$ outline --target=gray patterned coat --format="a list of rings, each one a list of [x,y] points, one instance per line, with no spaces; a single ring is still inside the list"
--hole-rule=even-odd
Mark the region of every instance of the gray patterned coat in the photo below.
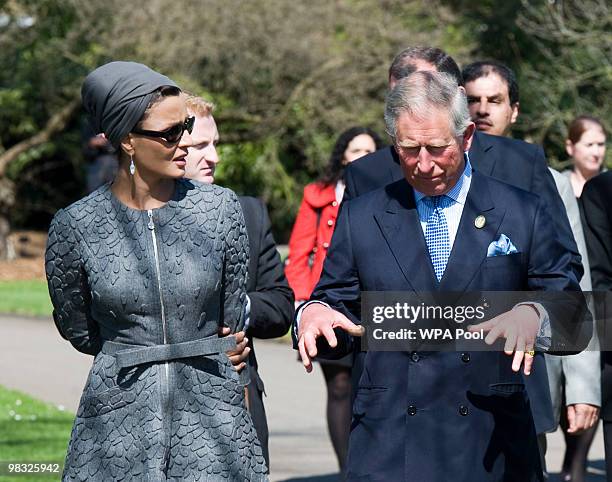
[[[107,185],[56,214],[50,229],[46,257],[46,269],[57,329],[78,351],[96,355],[79,406],[68,449],[63,480],[212,480],[253,481],[267,480],[265,463],[250,417],[245,408],[243,384],[223,352],[235,345],[235,339],[216,337],[220,322],[237,331],[243,326],[248,246],[242,213],[235,194],[224,188],[180,179],[172,200],[159,209],[146,211],[130,209],[117,200]]]

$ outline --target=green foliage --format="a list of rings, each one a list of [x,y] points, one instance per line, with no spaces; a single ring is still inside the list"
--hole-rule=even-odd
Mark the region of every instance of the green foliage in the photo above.
[[[407,37],[414,43],[438,42],[442,34],[439,24],[422,2],[354,0],[335,2],[316,0],[311,2],[212,0],[205,3],[190,1],[184,3],[191,13],[188,17],[181,8],[172,13],[164,9],[165,22],[162,26],[150,20],[162,15],[159,3],[151,5],[146,15],[131,17],[139,57],[165,72],[179,72],[198,82],[220,106],[216,112],[222,143],[249,144],[244,150],[223,151],[221,173],[217,181],[241,191],[257,195],[268,201],[278,240],[285,241],[301,198],[303,184],[319,177],[331,154],[330,150],[339,133],[352,125],[367,125],[383,134],[382,107],[385,92],[388,62],[405,44]],[[183,35],[180,42],[174,43],[175,31],[168,26],[194,35]],[[167,46],[162,53],[151,47],[157,44]],[[216,101],[219,96],[229,101],[223,106]],[[244,159],[235,158],[245,155],[254,157]]]
[[[65,411],[62,407],[57,407],[35,399],[23,393],[0,386],[0,461],[42,463],[60,463],[60,474],[64,461],[73,421],[74,415]],[[2,476],[3,481],[17,481],[58,480],[60,475],[56,474],[52,477],[19,475],[14,477]]]
[[[52,143],[45,143],[31,149],[18,156],[16,160],[11,163],[8,168],[7,175],[12,181],[18,179],[20,173],[28,164],[46,157],[53,155],[55,147]]]
[[[502,2],[487,0],[472,2],[465,0],[451,0],[442,2],[458,11],[473,38],[475,46],[471,56],[473,60],[494,59],[504,62],[516,72],[521,93],[519,118],[514,130],[515,136],[543,144],[550,162],[555,167],[561,167],[567,158],[564,147],[568,124],[578,115],[587,114],[600,118],[610,133],[612,118],[609,94],[612,90],[612,39],[609,32],[612,27],[612,8],[609,3],[601,0],[553,0],[545,2],[531,2],[527,0],[509,0]],[[612,161],[612,155],[608,149],[608,166]]]
[[[240,194],[260,197],[266,201],[271,212],[271,218],[278,232],[286,236],[291,228],[291,218],[297,208],[294,204],[298,198],[294,196],[295,182],[287,173],[277,157],[278,148],[273,139],[268,139],[267,142],[231,144],[219,145],[219,154],[222,161],[217,170],[216,182],[232,189]],[[287,204],[286,199],[292,200],[293,204]]]
[[[28,280],[26,281],[0,281],[0,313],[50,317],[52,311],[52,306],[50,301],[46,281]]]
[[[5,132],[1,139],[18,138],[34,134],[36,130],[33,119],[29,116],[22,115],[27,109],[27,99],[25,98],[23,89],[19,88],[7,88],[0,91],[0,127]]]
[[[77,97],[84,74],[101,62],[105,49],[96,39],[96,28],[110,15],[103,8],[85,4],[75,0],[22,0],[5,2],[0,11],[9,22],[0,28],[0,65],[4,66],[0,73],[0,152],[41,133],[46,128],[50,118]],[[45,229],[51,216],[56,209],[73,201],[82,194],[82,180],[83,167],[79,123],[75,118],[63,133],[53,136],[47,141],[37,143],[10,161],[6,174],[15,184],[18,195],[17,203],[20,209],[11,209],[11,222],[14,227],[26,226],[32,228]]]

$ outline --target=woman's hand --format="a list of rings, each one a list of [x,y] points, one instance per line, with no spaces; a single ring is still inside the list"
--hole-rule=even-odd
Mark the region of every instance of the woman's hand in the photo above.
[[[234,335],[236,339],[236,348],[225,353],[237,372],[241,372],[246,366],[246,361],[249,355],[251,349],[247,346],[249,341],[244,331],[240,331]],[[218,332],[220,337],[228,336],[232,333],[229,327],[221,327]]]

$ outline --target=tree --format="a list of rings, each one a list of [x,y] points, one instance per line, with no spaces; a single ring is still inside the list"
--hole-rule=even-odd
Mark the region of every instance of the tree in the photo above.
[[[19,210],[15,209],[16,196],[21,182],[22,173],[35,164],[51,165],[56,158],[73,157],[79,146],[61,142],[67,138],[63,133],[69,128],[79,110],[79,86],[85,73],[99,62],[95,43],[96,21],[102,22],[105,15],[101,9],[79,2],[65,0],[5,1],[0,10],[0,64],[4,66],[0,74],[0,260],[7,257],[6,239],[10,228],[10,221],[27,211],[27,199],[19,199]],[[60,182],[45,201],[52,205],[66,202]]]
[[[231,142],[223,148],[218,180],[240,192],[262,196],[270,204],[273,223],[280,239],[287,239],[301,195],[302,186],[320,174],[338,133],[353,125],[368,125],[383,133],[382,117],[388,65],[395,54],[407,45],[422,44],[444,45],[449,35],[448,28],[432,15],[428,3],[423,1],[312,0],[308,2],[289,2],[285,0],[189,0],[181,3],[181,8],[168,9],[165,1],[153,0],[140,10],[128,5],[132,13],[129,25],[116,23],[112,50],[127,52],[134,46],[133,55],[177,79],[190,90],[205,94],[215,102],[222,142]],[[459,44],[450,48],[453,54],[465,54],[470,46]],[[452,13],[442,8],[449,19]]]
[[[611,119],[609,96],[612,85],[612,39],[609,33],[612,26],[612,6],[604,0],[553,0],[534,2],[527,0],[509,0],[502,2],[487,0],[476,2],[465,0],[442,0],[442,4],[455,11],[465,24],[474,47],[471,53],[471,60],[495,59],[504,62],[516,72],[520,89],[520,116],[513,129],[513,135],[543,144],[550,162],[555,167],[563,167],[565,158],[564,143],[568,124],[576,115],[587,114],[598,116],[610,131]]]
[[[537,141],[545,144],[554,165],[562,165],[559,160],[566,157],[563,146],[567,135],[567,126],[577,115],[588,114],[600,118],[610,133],[612,115],[609,98],[612,87],[612,38],[609,33],[612,28],[612,5],[604,0],[561,0],[551,1],[536,7],[526,0],[522,0],[523,8],[517,20],[517,25],[528,37],[538,61],[522,71],[524,82],[533,88],[529,100],[525,130]]]

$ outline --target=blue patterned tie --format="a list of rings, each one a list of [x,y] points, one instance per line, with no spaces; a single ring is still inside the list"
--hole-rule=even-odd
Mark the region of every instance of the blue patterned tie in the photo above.
[[[425,238],[434,270],[438,281],[440,281],[444,273],[450,254],[450,241],[447,221],[442,209],[448,200],[447,196],[429,196],[422,199],[426,204],[432,210],[428,217],[425,232]]]

